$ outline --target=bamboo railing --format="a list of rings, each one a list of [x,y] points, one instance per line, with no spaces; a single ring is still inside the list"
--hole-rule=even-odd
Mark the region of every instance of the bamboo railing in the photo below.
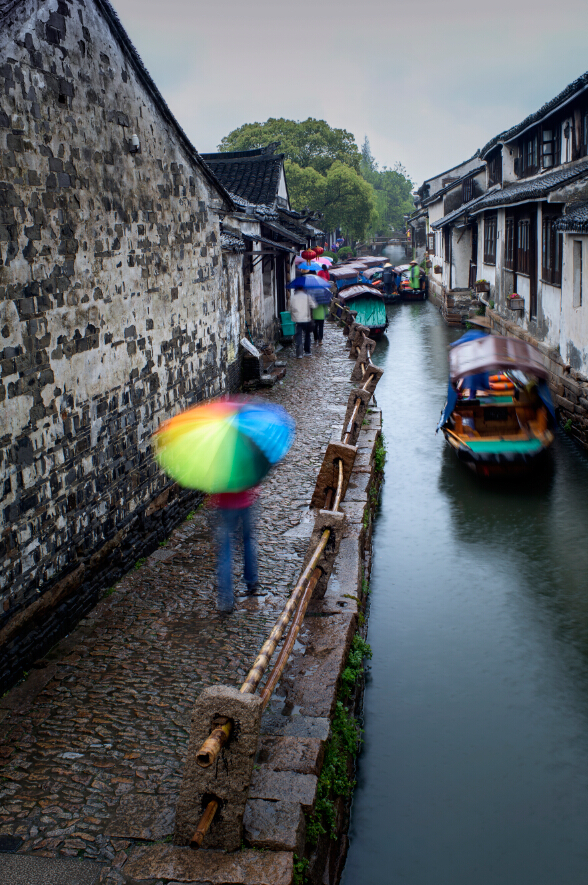
[[[317,566],[331,535],[331,528],[325,528],[311,558],[299,577],[296,585],[285,606],[240,688],[241,693],[254,694],[291,619],[292,623],[285,639],[284,644],[261,692],[262,710],[266,707],[287,663],[304,619],[309,602],[322,573]],[[196,756],[197,765],[206,769],[215,763],[222,749],[230,738],[232,725],[231,720],[218,724],[202,745]],[[199,849],[219,807],[219,801],[213,798],[207,805],[190,843],[190,848]],[[326,512],[337,513],[343,497],[344,475],[344,463],[338,458],[338,481],[332,508],[331,504],[332,490],[327,492],[324,508]],[[342,442],[347,443],[362,400],[358,398]],[[367,373],[367,366],[361,363],[362,377]],[[369,376],[360,389],[365,390],[370,381]],[[368,349],[367,364],[373,365]],[[350,313],[346,307],[343,312]]]

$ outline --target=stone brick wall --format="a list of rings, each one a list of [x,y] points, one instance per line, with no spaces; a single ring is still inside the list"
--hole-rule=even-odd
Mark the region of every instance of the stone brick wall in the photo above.
[[[17,616],[26,631],[26,611],[83,565],[88,580],[92,558],[126,526],[135,532],[151,501],[170,485],[152,461],[150,436],[161,420],[189,404],[235,383],[242,306],[234,301],[236,285],[222,269],[218,210],[228,205],[166,107],[107,3],[100,0],[25,0],[0,7],[0,398],[4,418],[0,435],[0,477],[3,493],[0,521],[0,645],[15,641],[10,621]],[[128,152],[133,133],[140,137],[140,153]],[[63,590],[53,609],[69,594]]]

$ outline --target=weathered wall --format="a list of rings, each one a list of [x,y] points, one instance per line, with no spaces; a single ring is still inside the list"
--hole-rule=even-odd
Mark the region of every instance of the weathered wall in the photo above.
[[[3,167],[0,174],[0,392],[4,417],[0,448],[0,469],[4,492],[0,523],[0,627],[42,595],[58,577],[76,568],[144,508],[168,483],[152,462],[150,437],[161,420],[193,401],[221,390],[236,358],[238,311],[232,301],[233,281],[223,285],[218,216],[223,197],[201,170],[198,160],[145,81],[129,47],[114,36],[93,2],[78,0],[22,0],[4,21],[0,30],[0,138]],[[132,132],[140,135],[141,153],[129,154],[128,145]]]

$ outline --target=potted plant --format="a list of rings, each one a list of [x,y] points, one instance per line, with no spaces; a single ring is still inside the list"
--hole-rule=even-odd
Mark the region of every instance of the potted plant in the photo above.
[[[515,310],[524,310],[524,298],[519,296],[517,293],[511,293],[507,300],[507,304],[510,309]]]
[[[441,274],[442,272],[442,266],[438,264],[436,264],[433,269],[436,274]]]
[[[479,279],[475,281],[475,288],[477,293],[486,292],[490,292],[490,285],[488,281],[484,279]]]

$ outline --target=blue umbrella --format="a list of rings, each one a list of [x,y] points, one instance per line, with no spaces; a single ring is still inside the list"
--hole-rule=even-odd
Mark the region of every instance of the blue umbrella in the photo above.
[[[302,276],[297,277],[287,284],[287,288],[292,289],[299,288],[311,291],[313,297],[318,304],[329,304],[331,300],[330,282],[321,277],[311,274],[307,274]]]
[[[322,265],[314,261],[310,262],[311,263],[306,262],[299,265],[297,269],[301,271],[307,272],[312,270],[316,271],[320,271],[322,269]]]

